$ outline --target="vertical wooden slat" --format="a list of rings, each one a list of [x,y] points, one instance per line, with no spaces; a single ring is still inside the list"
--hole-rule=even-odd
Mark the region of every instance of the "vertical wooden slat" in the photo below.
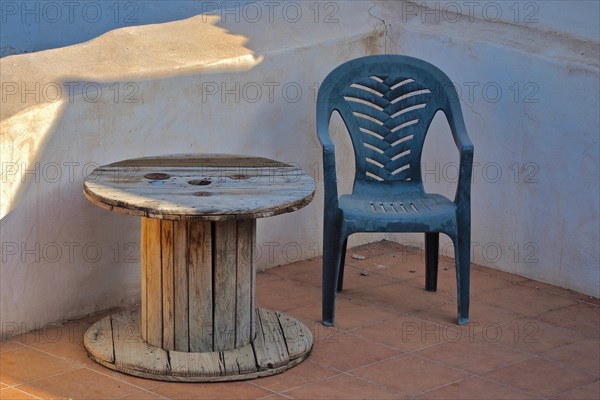
[[[162,295],[163,333],[162,348],[166,350],[175,350],[174,339],[174,269],[173,246],[174,240],[173,236],[174,232],[174,222],[165,220],[161,224],[161,252],[162,274]]]
[[[215,223],[214,247],[215,251],[214,264],[214,351],[221,351],[235,348],[236,316],[236,303],[235,299],[236,287],[237,241],[236,237],[237,231],[237,225],[236,221],[223,221]]]
[[[189,351],[196,352],[203,352],[212,351],[213,347],[213,299],[212,250],[212,231],[210,222],[190,222],[188,228],[189,260],[189,290],[188,294],[189,308]]]
[[[251,294],[250,298],[251,302],[250,310],[251,308],[250,336],[250,340],[254,340],[257,334],[258,325],[257,321],[256,296],[256,259],[257,255],[256,252],[257,248],[256,241],[256,220],[252,218],[251,247]]]
[[[155,219],[145,218],[146,230],[145,240],[146,252],[145,262],[146,272],[146,323],[147,333],[146,342],[157,347],[162,347],[162,323],[163,319],[162,304],[162,285],[161,262],[161,220]]]
[[[252,303],[251,298],[253,297],[252,288],[252,248],[253,242],[252,237],[254,220],[242,220],[237,223],[237,270],[236,274],[237,278],[236,285],[236,296],[235,347],[238,348],[250,342],[251,338],[251,319]]]
[[[141,279],[141,313],[140,332],[143,339],[147,340],[147,323],[146,325],[147,317],[147,268],[146,268],[148,257],[148,253],[147,238],[149,234],[150,225],[148,225],[145,218],[141,218],[141,232],[140,249]]]
[[[175,221],[173,233],[173,258],[174,280],[174,344],[175,350],[185,352],[189,351],[189,340],[188,331],[189,327],[188,306],[188,256],[187,252],[188,240],[188,222],[184,221]]]

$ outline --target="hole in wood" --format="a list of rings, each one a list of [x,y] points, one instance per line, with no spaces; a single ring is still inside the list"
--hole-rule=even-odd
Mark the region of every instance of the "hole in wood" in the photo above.
[[[151,180],[161,180],[168,179],[172,176],[170,174],[164,173],[155,172],[153,173],[149,173],[144,175],[144,178]]]
[[[212,183],[212,181],[208,179],[195,179],[197,180],[192,180],[188,181],[188,184],[193,185],[203,186],[208,185]]]
[[[202,192],[194,192],[193,195],[199,197],[207,197],[213,195],[209,192],[204,192],[200,191]]]

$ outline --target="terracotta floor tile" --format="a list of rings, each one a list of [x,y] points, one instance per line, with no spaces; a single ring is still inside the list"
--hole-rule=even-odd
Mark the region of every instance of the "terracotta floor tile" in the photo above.
[[[461,400],[519,400],[534,399],[535,397],[517,389],[476,377],[472,377],[448,385],[419,396],[418,399],[442,399],[446,400],[450,399]]]
[[[278,311],[287,311],[320,302],[322,297],[321,289],[295,281],[285,280],[279,280],[267,283],[257,288],[256,300],[258,306]]]
[[[68,371],[79,367],[78,365],[68,362],[28,347],[24,347],[3,353],[0,357],[0,380],[4,383],[10,385],[14,385],[33,380]]]
[[[464,336],[433,346],[417,352],[421,356],[475,374],[480,374],[523,359],[531,357],[531,355],[487,342],[481,338]]]
[[[502,288],[516,285],[517,283],[508,279],[504,279],[500,275],[488,273],[473,270],[471,274],[471,280],[470,289],[471,293],[475,298],[484,297],[491,291]]]
[[[594,382],[598,378],[591,375],[563,367],[556,363],[535,357],[509,366],[500,368],[485,375],[489,379],[515,387],[538,396],[550,397],[571,389],[576,388]]]
[[[268,269],[268,273],[285,279],[289,278],[292,276],[303,273],[312,272],[319,274],[322,269],[322,258],[313,258],[311,259],[305,260]]]
[[[491,326],[518,319],[522,316],[501,308],[479,303],[473,300],[470,305],[469,314],[469,324],[461,327],[462,331],[473,333],[478,332]],[[409,315],[430,321],[435,323],[456,325],[457,321],[457,304],[455,300],[429,309],[424,311],[417,312]]]
[[[342,330],[350,330],[368,325],[388,319],[395,318],[398,314],[394,312],[379,308],[375,305],[358,300],[346,297],[342,295],[338,295],[336,300],[335,323],[335,327]],[[309,306],[294,310],[290,314],[296,316],[300,316],[308,319],[315,323],[321,323],[322,319],[322,304],[319,302]]]
[[[105,399],[133,393],[140,389],[123,382],[115,380],[105,376],[86,368],[82,368],[77,370],[54,376],[42,379],[23,385],[26,391],[42,398],[62,398],[91,399]]]
[[[393,282],[392,279],[381,275],[372,273],[367,270],[351,266],[346,266],[344,273],[344,284],[342,293],[352,293],[358,290],[380,286]],[[322,286],[322,273],[311,271],[295,275],[289,279],[297,280],[316,287],[321,288]]]
[[[230,400],[257,399],[273,393],[247,382],[227,382],[225,383],[199,383],[195,384],[185,383],[166,383],[150,390],[150,391],[169,398],[169,399],[194,400],[207,400],[211,399],[220,400]]]
[[[56,338],[49,341],[45,341],[34,344],[32,346],[42,351],[50,353],[56,356],[81,365],[89,366],[95,364],[87,355],[87,353],[83,344],[84,332],[72,330],[65,328],[62,336]]]
[[[347,250],[345,289],[338,297],[335,329],[321,325],[321,258],[307,260],[257,273],[258,305],[288,312],[306,324],[313,333],[316,347],[308,360],[283,374],[251,381],[210,384],[167,383],[133,377],[104,368],[89,359],[83,346],[83,336],[88,326],[113,310],[14,337],[0,344],[0,399],[62,397],[71,398],[174,399],[243,399],[336,398],[395,399],[418,395],[420,399],[525,399],[533,396],[560,399],[600,399],[600,306],[600,299],[533,281],[523,277],[472,264],[470,325],[456,326],[456,290],[454,260],[441,254],[439,264],[438,293],[424,291],[424,252],[416,248],[408,248],[393,242],[382,241]],[[362,260],[352,258],[352,253],[364,256]],[[28,391],[35,391],[38,397],[28,397]],[[23,381],[29,381],[16,387],[8,387]]]
[[[546,351],[571,344],[584,339],[584,337],[573,331],[562,328],[539,320],[534,318],[522,318],[517,320],[498,324],[489,325],[476,335],[489,342],[500,344],[533,354],[537,354]]]
[[[403,314],[414,313],[432,308],[450,301],[449,294],[442,292],[430,292],[399,282],[390,284],[379,287],[375,290],[364,290],[353,295],[353,297],[367,302],[372,303],[392,309]]]
[[[167,397],[156,394],[146,390],[142,390],[122,397],[117,398],[120,400],[155,400],[168,399]]]
[[[443,325],[429,322],[409,317],[399,316],[399,317],[375,324],[353,331],[353,333],[362,337],[370,341],[380,342],[403,351],[413,351],[438,344],[444,342],[450,338],[459,337],[463,335],[462,331],[457,330],[457,325]]]
[[[440,263],[438,267],[438,291],[443,291],[447,292],[456,293],[456,278],[454,265],[445,265]],[[417,274],[417,276],[408,277],[406,283],[418,288],[425,288],[425,272]]]
[[[596,299],[594,297],[579,293],[572,290],[548,284],[532,280],[522,283],[522,285],[538,289],[559,295],[571,298],[578,301],[585,301],[592,302]]]
[[[577,303],[572,299],[554,294],[541,290],[520,285],[515,285],[489,292],[486,296],[479,296],[478,299],[482,303],[506,309],[513,312],[529,317],[536,316],[549,310],[560,308]]]
[[[361,261],[361,260],[352,259],[352,255],[355,254],[368,258],[374,257],[379,255],[386,254],[393,252],[398,252],[402,250],[403,246],[402,244],[397,242],[386,240],[381,240],[357,246],[347,249],[346,258],[347,261],[353,260],[354,262]]]
[[[109,377],[124,381],[127,383],[144,388],[156,387],[161,382],[135,377],[109,369],[95,362],[89,358],[83,344],[84,334],[88,327],[102,316],[96,316],[93,318],[81,323],[73,324],[72,326],[64,329],[64,334],[56,341],[53,339],[38,343],[32,346],[42,351],[50,353],[64,360],[86,367]]]
[[[532,280],[529,278],[515,274],[510,273],[487,267],[472,263],[471,264],[471,269],[480,272],[485,273],[510,282],[519,283],[523,284]]]
[[[547,312],[539,316],[540,319],[575,331],[588,337],[600,337],[600,307],[584,303],[580,303],[559,309]]]
[[[320,365],[310,359],[303,362],[297,366],[289,370],[284,373],[271,376],[252,381],[256,385],[269,389],[276,392],[280,392],[308,384],[315,383],[335,375],[339,374],[339,372],[327,367]]]
[[[381,400],[388,399],[403,399],[408,397],[403,394],[377,384],[370,383],[358,378],[345,375],[341,375],[316,383],[305,386],[283,393],[296,399],[305,399],[310,400],[323,399],[328,400],[341,399],[345,400],[358,399],[377,399]]]
[[[311,357],[312,360],[322,365],[332,367],[344,371],[346,371],[389,358],[400,354],[400,351],[385,346],[370,342],[364,339],[345,333],[333,335],[320,341],[316,341]]]
[[[584,302],[593,305],[600,306],[600,298],[595,297],[591,296],[583,295],[585,296],[585,300],[582,301]]]
[[[574,343],[571,345],[552,350],[541,354],[542,357],[560,362],[568,365],[574,368],[585,370],[595,375],[600,375],[600,339],[588,339]]]
[[[37,397],[17,389],[13,388],[10,388],[6,389],[0,390],[0,400],[22,400],[35,399],[39,399],[39,397]]]
[[[267,271],[260,271],[262,272],[257,272],[256,277],[256,287],[261,286],[267,283],[282,279],[281,278],[281,277]]]
[[[487,295],[490,291],[511,286],[518,284],[511,280],[504,279],[498,275],[472,269],[470,276],[470,293],[472,299]],[[456,272],[454,262],[450,263],[444,263],[440,262],[438,269],[438,291],[444,291],[450,293],[454,299],[456,295]],[[423,276],[418,276],[407,280],[406,282],[415,287],[424,287],[424,273]]]
[[[163,384],[163,382],[155,380],[141,378],[130,375],[120,372],[112,370],[94,362],[86,367],[98,373],[119,381],[122,381],[133,386],[135,386],[141,389],[150,389],[158,386]]]
[[[13,350],[14,349],[23,347],[23,344],[18,341],[19,340],[12,339],[10,340],[0,342],[0,353],[7,351]]]
[[[285,396],[280,394],[272,394],[264,397],[261,397],[260,400],[288,400],[292,397]]]
[[[368,257],[363,260],[350,259],[346,261],[351,266],[370,271],[376,274],[399,280],[404,280],[419,277],[424,277],[425,273],[424,257],[419,253],[414,253],[411,249],[401,252],[389,252],[372,257]]]
[[[559,400],[595,400],[600,399],[600,380],[593,383],[576,389],[575,389],[562,393],[552,399]]]
[[[451,368],[443,366],[413,355],[405,355],[368,366],[352,371],[353,374],[370,380],[371,381],[390,386],[398,390],[403,393],[413,396],[433,389],[438,387],[467,377],[467,375]]]

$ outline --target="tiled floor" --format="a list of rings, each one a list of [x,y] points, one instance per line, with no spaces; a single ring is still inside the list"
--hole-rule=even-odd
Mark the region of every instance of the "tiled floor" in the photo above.
[[[422,255],[403,251],[399,245],[387,241],[349,250],[345,289],[338,297],[336,328],[324,328],[320,323],[320,259],[315,259],[281,267],[258,274],[257,302],[261,306],[288,312],[310,326],[315,339],[315,347],[309,360],[281,375],[236,383],[201,384],[167,383],[136,378],[105,369],[87,358],[82,343],[83,332],[99,315],[14,338],[1,344],[0,363],[0,399],[58,398],[91,399],[255,399],[335,399],[600,399],[600,303],[597,299],[523,278],[474,265],[472,271],[471,323],[464,327],[455,326],[456,310],[453,260],[441,259],[438,293],[430,293],[423,290],[424,272]],[[367,257],[363,260],[351,258],[352,253]]]

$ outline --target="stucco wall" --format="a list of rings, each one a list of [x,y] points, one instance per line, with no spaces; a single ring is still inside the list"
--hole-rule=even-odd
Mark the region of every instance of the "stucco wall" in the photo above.
[[[277,9],[272,18],[266,8],[258,21],[234,13],[207,15],[165,24],[125,28],[110,32],[90,42],[59,49],[1,58],[1,222],[0,317],[3,333],[13,333],[120,304],[133,304],[139,297],[139,220],[94,208],[81,194],[82,178],[96,166],[130,157],[182,152],[228,152],[260,155],[298,164],[319,181],[314,203],[299,212],[258,221],[260,269],[320,254],[322,195],[320,148],[313,129],[316,85],[338,64],[358,56],[384,52],[414,55],[440,66],[460,88],[466,124],[476,149],[473,188],[473,258],[475,262],[599,296],[598,150],[598,23],[589,16],[599,11],[597,2],[537,2],[536,22],[512,21],[511,9],[502,8],[505,18],[458,16],[442,2],[427,2],[434,12],[425,13],[420,3],[351,1],[320,4],[318,17],[310,2],[296,2],[303,16]],[[453,196],[457,153],[442,118],[436,120],[424,152],[426,187]],[[342,191],[349,189],[351,158],[343,131],[336,124]],[[391,239],[420,244],[422,236],[386,235]],[[350,245],[384,236],[355,236]],[[509,7],[511,2],[495,2],[493,6]]]
[[[139,300],[139,219],[108,212],[90,204],[82,195],[83,178],[96,166],[132,157],[185,152],[225,152],[264,156],[299,165],[319,180],[320,148],[314,130],[316,85],[337,65],[353,57],[383,52],[383,24],[368,14],[369,3],[349,4],[336,10],[337,22],[316,21],[305,7],[302,18],[294,22],[281,16],[249,23],[215,15],[201,15],[184,21],[119,29],[77,46],[1,58],[3,108],[0,128],[2,136],[2,267],[0,271],[0,314],[4,333],[10,333],[81,315],[117,304],[131,304]],[[301,211],[258,221],[259,269],[319,255],[322,226],[321,185],[313,203]],[[63,95],[56,97],[57,87]]]
[[[475,147],[472,193],[472,259],[476,263],[522,275],[596,296],[600,296],[599,219],[599,79],[599,25],[600,3],[584,1],[492,2],[406,2],[381,2],[373,13],[385,21],[387,28],[387,52],[418,56],[438,66],[450,76],[459,92],[468,130]],[[438,118],[426,143],[423,168],[427,187],[452,196],[455,187],[457,155],[443,118]],[[392,235],[393,239],[410,242],[423,247],[421,236]],[[451,255],[453,250],[445,238],[447,245],[442,251]]]

